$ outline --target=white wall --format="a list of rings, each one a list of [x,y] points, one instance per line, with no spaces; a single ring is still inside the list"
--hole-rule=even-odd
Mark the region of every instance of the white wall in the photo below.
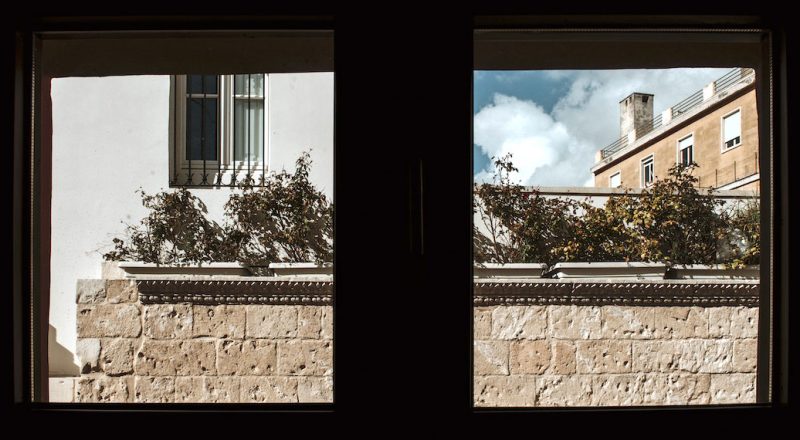
[[[76,279],[99,278],[103,253],[111,249],[111,239],[122,234],[126,223],[137,223],[147,213],[135,191],[140,187],[150,194],[168,188],[170,139],[168,134],[170,81],[168,76],[120,76],[96,78],[59,78],[52,81],[53,137],[53,165],[50,323],[56,330],[55,339],[51,336],[50,344],[59,344],[74,354],[76,345],[75,296]],[[294,169],[294,162],[302,150],[312,148],[313,167],[310,178],[316,186],[332,198],[333,176],[333,73],[269,74],[269,109],[268,166],[270,170]],[[208,205],[209,217],[221,223],[223,208],[231,189],[192,189]],[[77,362],[70,365],[53,359],[50,366],[51,375],[78,374]]]

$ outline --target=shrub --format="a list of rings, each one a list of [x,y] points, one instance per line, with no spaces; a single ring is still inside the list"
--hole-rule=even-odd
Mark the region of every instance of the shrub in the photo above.
[[[333,220],[333,206],[322,192],[316,189],[308,179],[311,162],[309,154],[305,152],[297,159],[294,174],[283,171],[269,176],[261,187],[243,185],[241,194],[233,194],[225,206],[225,213],[229,220],[230,234],[238,244],[240,261],[255,265],[263,265],[277,261],[294,262],[315,261],[319,263],[330,260],[332,256]]]
[[[735,267],[758,263],[759,235],[758,227],[759,217],[757,205],[752,203],[727,212],[721,209],[723,202],[714,198],[712,190],[702,191],[696,187],[697,179],[691,172],[697,165],[677,165],[671,168],[667,179],[657,179],[651,187],[643,189],[638,197],[626,191],[623,195],[610,197],[601,209],[585,201],[542,197],[537,190],[527,194],[522,186],[511,181],[510,174],[516,170],[509,155],[495,161],[495,171],[492,184],[475,184],[473,206],[483,223],[486,234],[477,227],[473,227],[474,258],[477,263],[543,262],[548,264],[571,261],[656,261],[671,264],[710,264],[722,262]],[[718,252],[720,243],[727,243],[732,250],[732,259],[720,259]]]
[[[227,241],[225,230],[216,223],[206,219],[207,208],[203,202],[186,189],[181,189],[169,192],[163,191],[150,196],[140,189],[137,193],[141,196],[143,206],[150,211],[139,225],[128,225],[125,234],[127,239],[113,238],[114,249],[104,255],[104,259],[113,261],[126,260],[163,264],[195,263],[217,261],[228,261],[235,253]]]
[[[311,162],[309,154],[304,152],[297,161],[294,173],[284,171],[266,176],[262,186],[254,186],[252,180],[240,185],[241,193],[231,195],[225,206],[225,222],[223,226],[207,219],[207,209],[204,203],[185,188],[148,195],[140,190],[143,205],[150,210],[140,225],[128,226],[125,232],[125,239],[113,238],[114,249],[104,255],[104,259],[138,261],[162,264],[185,264],[211,262],[237,261],[254,265],[267,265],[272,262],[285,262],[328,261],[332,258],[333,207],[322,192],[316,189],[308,179]]]

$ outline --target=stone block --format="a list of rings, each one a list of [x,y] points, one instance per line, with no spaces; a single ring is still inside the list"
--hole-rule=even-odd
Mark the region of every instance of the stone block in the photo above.
[[[126,278],[127,273],[123,269],[119,267],[119,261],[103,261],[101,267],[101,279],[122,279]]]
[[[550,337],[557,339],[569,339],[573,340],[582,339],[599,339],[602,335],[602,326],[601,311],[600,307],[592,306],[560,305],[555,306],[548,306]]]
[[[473,342],[474,365],[474,375],[505,375],[509,374],[509,346],[507,341],[485,340],[477,340]]]
[[[643,386],[643,405],[689,405],[708,404],[710,399],[710,387],[711,375],[702,374],[671,373],[673,374],[646,374]]]
[[[536,376],[526,376],[517,375],[513,376],[474,376],[474,402],[475,406],[484,407],[528,407],[535,406],[536,402]]]
[[[107,303],[130,303],[138,301],[138,290],[135,281],[122,279],[118,280],[105,280],[106,298]]]
[[[492,308],[486,307],[482,307],[478,308],[474,308],[473,311],[474,326],[473,331],[474,335],[474,339],[488,339],[491,337],[492,329],[491,322],[492,312]]]
[[[592,387],[592,377],[583,375],[544,375],[535,377],[537,383],[536,400],[538,406],[587,406],[591,405]]]
[[[558,375],[565,374],[576,374],[576,348],[575,343],[571,341],[553,340],[552,343],[552,350],[553,356],[549,373]]]
[[[129,378],[120,377],[97,376],[99,377],[81,377],[77,382],[75,392],[75,402],[123,403],[131,401]]]
[[[221,376],[228,375],[272,375],[277,368],[277,355],[275,342],[264,340],[247,340],[243,341],[229,340],[222,340],[217,343],[217,374]]]
[[[632,371],[637,372],[649,373],[656,372],[668,372],[677,371],[679,367],[679,353],[674,345],[683,343],[683,341],[632,341],[632,353],[633,367]]]
[[[758,334],[758,307],[737,307],[733,309],[732,308],[730,330],[731,336],[735,338],[757,338]]]
[[[333,403],[333,381],[330,375],[325,377],[298,377],[298,401],[302,403]]]
[[[743,339],[739,340],[735,340],[733,344],[733,354],[732,365],[733,371],[741,373],[755,373],[757,370],[757,339]]]
[[[248,338],[293,338],[297,337],[298,312],[296,306],[270,305],[250,305],[246,307],[246,329],[245,333]]]
[[[654,337],[660,339],[675,339],[698,338],[704,338],[708,337],[708,320],[707,309],[700,307],[654,307],[655,323],[655,328]]]
[[[214,341],[188,340],[167,340],[163,341],[145,339],[134,360],[134,370],[137,375],[146,376],[193,376],[216,375],[216,368],[215,364],[216,350]]]
[[[546,340],[525,340],[521,341],[512,341],[510,349],[510,370],[511,374],[541,374],[549,368],[552,356],[550,342]]]
[[[187,304],[156,304],[144,306],[144,335],[153,339],[186,339],[191,338],[193,322],[192,306]]]
[[[106,296],[105,281],[97,279],[79,279],[77,282],[77,304],[97,304],[105,302]]]
[[[706,340],[704,343],[704,354],[703,363],[698,371],[701,373],[727,373],[733,371],[733,341],[729,340]]]
[[[705,353],[706,351],[706,340],[698,339],[690,340],[678,340],[674,341],[674,347],[678,357],[677,360],[679,371],[697,373],[702,369],[706,361]]]
[[[576,365],[578,373],[588,373],[592,374],[605,373],[624,373],[632,371],[632,345],[630,341],[597,340],[599,341],[577,341]]]
[[[731,317],[732,307],[713,307],[708,309],[709,330],[708,335],[711,338],[731,338]]]
[[[500,306],[493,309],[491,319],[491,339],[501,339],[505,340],[518,339],[544,339],[546,334],[547,322],[547,309],[543,306]]]
[[[100,356],[100,367],[105,374],[111,376],[116,376],[133,373],[133,367],[134,353],[140,342],[140,339],[111,338],[102,340]]]
[[[710,404],[731,404],[752,403],[756,403],[756,374],[715,374],[711,375],[710,388]]]
[[[220,338],[233,339],[243,339],[245,331],[245,306],[235,305],[220,305],[216,306],[192,305],[192,336],[197,337],[207,336]]]
[[[175,378],[171,377],[156,377],[134,376],[135,382],[134,388],[135,390],[135,396],[134,401],[144,403],[170,403],[175,401]]]
[[[298,402],[298,379],[295,377],[287,377],[264,376],[260,377],[241,377],[241,402],[248,403],[287,403]]]
[[[321,337],[324,339],[333,339],[333,308],[330,306],[322,306],[322,320]]]
[[[201,377],[175,377],[175,401],[187,403],[238,403],[240,400],[240,379],[237,377],[220,377],[205,376]]]
[[[618,374],[613,375],[597,375],[592,378],[591,406],[629,406],[640,405],[642,402],[642,390],[644,382],[644,375],[630,374]]]
[[[655,326],[655,315],[654,308],[650,307],[605,306],[601,308],[602,326],[601,336],[605,339],[652,339]]]
[[[95,338],[77,338],[76,353],[78,360],[81,374],[87,374],[91,372],[99,371],[100,367],[99,361],[101,346],[100,340]]]
[[[140,308],[135,304],[99,304],[95,305],[79,305],[77,309],[77,333],[79,338],[120,337],[139,337],[142,329]]]
[[[303,339],[320,339],[322,322],[322,308],[318,306],[298,306],[298,313],[297,337]]]
[[[68,377],[52,377],[48,379],[48,391],[49,397],[48,402],[55,403],[70,403],[74,401],[75,391],[75,384],[78,378]]]
[[[332,375],[332,342],[325,340],[316,341],[312,340],[290,340],[288,341],[280,341],[277,346],[278,356],[278,375],[321,376]]]

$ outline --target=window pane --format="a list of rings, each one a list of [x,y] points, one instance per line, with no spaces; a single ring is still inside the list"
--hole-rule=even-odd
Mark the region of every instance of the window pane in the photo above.
[[[489,70],[474,72],[473,152],[474,174],[473,222],[474,326],[473,351],[474,405],[484,407],[689,405],[755,402],[755,380],[763,365],[756,365],[760,251],[757,158],[757,135],[735,154],[721,154],[720,135],[722,116],[737,108],[756,109],[756,92],[752,69],[674,69],[547,71]],[[748,301],[732,293],[707,301],[722,285],[725,291],[747,292]],[[755,114],[744,110],[746,132],[756,125]],[[676,162],[691,163],[698,148],[699,168],[676,167]],[[607,189],[621,184],[625,191]]]
[[[188,160],[217,160],[217,107],[217,98],[187,98],[187,136],[186,145],[187,149],[186,154]]]
[[[243,161],[260,162],[263,156],[264,144],[264,106],[263,100],[241,99],[235,99],[234,124],[234,159],[238,161]]]
[[[234,82],[234,92],[236,95],[256,97],[264,97],[264,74],[249,74],[247,75],[235,75]]]
[[[724,141],[727,142],[741,136],[741,114],[738,110],[737,112],[728,116],[724,118]]]
[[[689,136],[679,141],[679,148],[682,149],[687,147],[688,146],[692,145],[693,141],[693,136]]]
[[[218,90],[218,75],[187,75],[187,94],[216,94]]]

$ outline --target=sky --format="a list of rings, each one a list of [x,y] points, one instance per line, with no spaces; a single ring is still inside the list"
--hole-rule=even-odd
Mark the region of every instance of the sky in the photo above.
[[[654,116],[658,114],[727,73],[733,68],[677,68],[673,69],[511,71],[474,71],[474,104],[473,131],[475,182],[490,181],[492,169],[490,158],[512,153],[514,165],[520,170],[513,178],[525,185],[548,186],[593,186],[593,180],[590,169],[593,164],[596,151],[619,139],[619,102],[633,92],[654,93]]]

